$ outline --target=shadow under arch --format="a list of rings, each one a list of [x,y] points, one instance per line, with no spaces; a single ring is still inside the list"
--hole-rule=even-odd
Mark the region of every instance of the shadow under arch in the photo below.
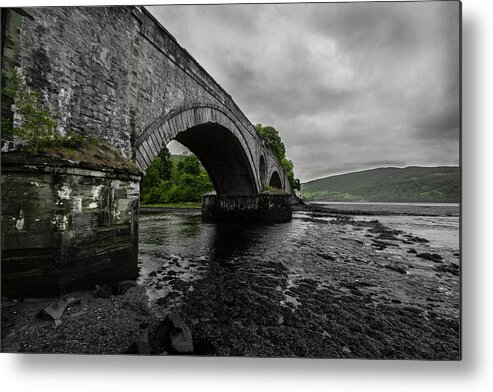
[[[270,181],[269,182],[269,186],[279,189],[282,189],[282,186],[281,179],[278,172],[276,171],[274,171],[271,175]]]
[[[144,172],[164,146],[172,140],[176,140],[185,146],[198,157],[207,171],[218,195],[252,195],[257,194],[260,188],[260,181],[254,174],[253,156],[248,145],[248,134],[244,135],[234,121],[223,112],[215,108],[202,106],[185,109],[178,113],[174,112],[158,120],[138,137],[134,146],[135,157],[140,169]]]

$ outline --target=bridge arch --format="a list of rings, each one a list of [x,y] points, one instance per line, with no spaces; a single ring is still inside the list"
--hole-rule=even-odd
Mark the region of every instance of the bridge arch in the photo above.
[[[267,171],[265,158],[263,154],[260,155],[259,166],[259,175],[261,186],[264,186],[266,183]]]
[[[260,188],[260,182],[255,174],[255,160],[245,137],[233,120],[220,109],[208,106],[198,106],[175,111],[156,120],[147,130],[142,133],[136,141],[134,149],[135,157],[140,169],[145,172],[162,148],[175,139],[192,151],[201,161],[211,178],[217,193],[221,195],[250,195],[257,194]]]
[[[271,175],[270,178],[269,182],[269,186],[279,189],[283,189],[282,184],[281,178],[277,170],[274,170]]]

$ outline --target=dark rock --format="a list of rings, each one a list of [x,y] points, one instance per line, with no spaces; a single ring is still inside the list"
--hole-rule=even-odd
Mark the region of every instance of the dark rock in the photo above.
[[[281,262],[270,262],[269,265],[270,268],[274,269],[275,272],[279,273],[283,273],[289,271],[289,269]]]
[[[157,339],[159,342],[163,342],[166,349],[170,354],[188,354],[193,352],[193,341],[191,332],[189,328],[182,319],[180,315],[176,313],[172,313],[166,317],[166,319],[158,326],[156,333]]]
[[[181,279],[174,279],[171,283],[174,289],[179,291],[184,292],[190,288],[191,284],[190,282],[185,281]]]
[[[149,332],[147,323],[143,322],[140,326],[141,328],[135,342],[131,344],[129,348],[125,351],[125,355],[126,354],[151,355],[151,347],[149,343]]]
[[[194,354],[201,355],[214,355],[216,354],[216,350],[214,346],[210,340],[206,338],[202,338],[195,341],[194,342]]]
[[[390,246],[398,247],[399,245],[392,243],[391,243],[387,241],[383,241],[375,239],[372,240],[372,245],[377,246],[381,246],[385,247]]]
[[[380,240],[386,240],[395,241],[399,241],[399,240],[394,234],[388,233],[383,233],[376,237],[376,238]]]
[[[152,271],[149,275],[151,277],[155,277],[157,275],[156,271]]]
[[[113,285],[111,289],[111,293],[114,295],[123,295],[131,288],[129,287],[135,286],[135,282],[131,281],[122,281],[124,282],[119,282]]]
[[[417,254],[417,253],[416,249],[412,248],[408,250],[407,253],[412,254]]]
[[[454,264],[443,264],[436,267],[436,271],[440,272],[449,273],[455,276],[459,276],[459,266]]]
[[[151,355],[151,349],[149,343],[140,341],[131,344],[129,348],[123,353],[126,354],[149,355]]]
[[[443,259],[441,256],[435,253],[434,254],[428,253],[420,253],[415,256],[426,260],[428,260],[437,263],[441,263]]]
[[[429,243],[429,241],[423,238],[418,237],[414,236],[406,235],[406,236],[408,239],[408,241],[416,243]]]
[[[163,306],[167,306],[171,300],[180,296],[181,295],[177,292],[170,292],[170,293],[163,297],[157,299],[156,302],[159,305]]]
[[[170,276],[175,276],[177,275],[176,271],[172,270],[168,271],[167,275]]]
[[[44,319],[48,319],[57,320],[61,318],[65,310],[70,303],[75,302],[70,299],[76,300],[72,297],[68,298],[62,298],[57,299],[57,300],[46,307],[39,313],[38,317]]]
[[[390,264],[386,264],[388,265],[385,265],[385,268],[398,272],[403,274],[407,274],[407,270],[404,268],[400,266]]]
[[[104,285],[102,286],[96,286],[96,290],[94,294],[95,297],[102,298],[109,298],[111,295],[111,287],[107,286],[109,285]]]

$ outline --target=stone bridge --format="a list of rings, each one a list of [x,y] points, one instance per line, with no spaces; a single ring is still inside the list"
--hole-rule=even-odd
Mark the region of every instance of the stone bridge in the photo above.
[[[71,132],[103,139],[119,151],[113,152],[125,165],[116,167],[117,158],[109,167],[95,166],[83,160],[76,161],[47,154],[31,156],[15,150],[11,140],[2,141],[1,206],[2,296],[50,295],[137,277],[139,185],[141,174],[128,162],[134,160],[141,172],[145,171],[162,148],[172,140],[178,140],[198,156],[212,179],[217,195],[203,196],[202,211],[205,218],[241,218],[275,221],[290,220],[292,195],[288,179],[277,159],[233,100],[197,62],[146,10],[140,7],[49,7],[45,8],[2,9],[2,87],[9,83],[11,71],[19,70],[27,86],[38,92],[57,120],[58,133],[65,134]],[[2,120],[13,121],[20,116],[7,95],[2,94]],[[283,194],[270,194],[261,191],[267,184],[283,190]]]
[[[144,173],[162,147],[175,139],[187,147],[198,156],[211,178],[218,195],[256,195],[268,184],[291,193],[289,182],[277,159],[230,96],[147,10],[141,7],[49,7],[45,8],[28,8],[19,13],[14,10],[3,10],[8,14],[3,22],[5,35],[3,73],[14,67],[22,69],[28,85],[41,91],[57,119],[60,133],[70,131],[102,138],[118,148],[128,159],[133,158]]]

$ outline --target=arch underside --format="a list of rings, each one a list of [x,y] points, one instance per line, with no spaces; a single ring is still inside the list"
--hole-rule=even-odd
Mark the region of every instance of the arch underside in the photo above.
[[[255,174],[257,172],[251,152],[247,142],[248,138],[243,135],[233,121],[222,112],[214,108],[206,107],[197,107],[183,110],[172,116],[157,120],[155,125],[139,137],[136,144],[135,151],[137,162],[141,170],[145,172],[147,168],[157,155],[161,149],[171,141],[176,140],[192,151],[200,160],[207,171],[218,195],[252,195],[258,193],[260,181]]]
[[[252,195],[256,193],[255,184],[250,171],[248,161],[243,150],[232,134],[224,128],[216,124],[203,124],[189,129],[178,134],[175,139],[193,152],[200,160],[207,171],[215,187],[217,194],[224,195]]]
[[[271,176],[269,183],[269,186],[279,189],[282,189],[282,184],[281,179],[278,172],[276,171],[274,171]]]

